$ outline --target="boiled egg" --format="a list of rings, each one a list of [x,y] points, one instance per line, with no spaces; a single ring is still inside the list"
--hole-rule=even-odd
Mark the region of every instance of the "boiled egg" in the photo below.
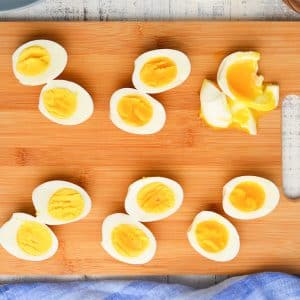
[[[16,257],[20,259],[31,261],[40,261],[45,260],[53,256],[56,252],[58,248],[58,241],[55,235],[49,227],[39,221],[34,217],[28,214],[22,213],[14,213],[10,219],[0,228],[0,243],[5,250]]]
[[[257,75],[258,67],[258,62],[260,58],[260,53],[253,51],[244,52],[240,51],[231,54],[224,58],[219,67],[217,77],[218,84],[222,91],[230,98],[244,103],[248,107],[260,111],[269,111],[274,109],[278,106],[279,98],[279,87],[276,85],[265,85],[263,82],[264,78],[260,75]]]
[[[43,183],[35,188],[32,194],[33,205],[35,206],[37,220],[49,225],[57,225],[69,223],[77,221],[87,216],[91,209],[91,199],[84,189],[77,185],[67,181],[55,180]]]
[[[132,79],[134,87],[139,90],[149,94],[160,93],[171,89],[183,83],[188,77],[191,71],[191,64],[189,58],[181,51],[170,49],[158,49],[146,52],[138,57],[135,61]]]
[[[164,219],[177,211],[183,202],[183,190],[179,183],[171,179],[163,177],[146,177],[148,178],[143,178],[134,182],[129,186],[127,195],[125,201],[125,211],[139,221],[144,222],[149,222]]]
[[[86,90],[76,83],[64,80],[51,80],[42,88],[39,99],[39,110],[45,117],[54,122],[63,125],[77,125],[84,122],[91,117],[94,110],[94,106],[92,98]]]
[[[123,88],[114,92],[110,100],[110,117],[114,125],[124,131],[130,133],[143,135],[144,134],[152,134],[161,130],[165,124],[166,118],[166,113],[162,104],[150,96],[138,90],[131,88]]]
[[[24,44],[15,50],[12,56],[13,71],[17,79],[24,85],[28,85],[33,86],[45,84],[50,80],[54,79],[62,73],[67,63],[67,52],[62,46],[55,42],[48,40],[34,40]]]
[[[276,185],[271,180],[256,176],[242,176],[231,179],[223,188],[223,208],[226,214],[237,219],[253,219],[265,216],[275,209],[275,208],[279,202],[280,194]]]
[[[211,260],[222,262],[231,260],[237,256],[240,248],[240,241],[238,233],[234,225],[222,216],[216,213],[209,211],[201,211],[194,219],[188,231],[188,239],[192,247],[201,255]]]
[[[146,226],[139,222],[133,217],[129,215],[121,213],[115,213],[105,218],[102,225],[102,241],[101,243],[105,251],[114,258],[122,262],[130,264],[144,264],[150,261],[154,257],[156,250],[156,241],[154,236],[150,230]]]

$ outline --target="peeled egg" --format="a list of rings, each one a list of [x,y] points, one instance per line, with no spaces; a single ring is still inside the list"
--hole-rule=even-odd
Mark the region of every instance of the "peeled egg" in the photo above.
[[[65,224],[77,221],[87,216],[91,209],[91,199],[85,190],[79,186],[70,182],[58,180],[52,180],[44,183],[35,188],[32,194],[33,205],[35,206],[37,220],[49,225],[56,225]]]
[[[121,213],[115,213],[105,218],[102,225],[102,241],[101,243],[105,251],[114,258],[122,262],[130,264],[144,264],[150,261],[154,257],[156,250],[156,240],[152,233],[146,226],[139,222],[134,217]]]
[[[238,219],[253,219],[265,216],[275,209],[280,199],[280,194],[278,189],[274,183],[267,179],[255,176],[240,176],[229,181],[223,188],[223,208],[226,214]]]
[[[45,117],[54,122],[63,125],[76,125],[82,123],[88,119],[89,119],[93,112],[94,108],[93,101],[91,97],[87,91],[79,85],[73,82],[68,81],[64,80],[51,80],[42,88],[39,99],[39,110]]]
[[[112,96],[110,102],[110,118],[115,126],[126,132],[136,134],[152,134],[161,130],[165,124],[166,118],[166,113],[162,104],[150,96],[142,92],[132,88],[123,88],[116,91]]]
[[[28,85],[33,86],[45,84],[49,81],[54,79],[62,73],[67,63],[67,52],[62,46],[55,42],[48,40],[35,40],[26,43],[16,49],[12,56],[13,71],[17,79],[24,85]]]
[[[211,260],[222,262],[231,260],[237,256],[240,248],[240,242],[238,233],[234,225],[222,216],[216,213],[209,211],[201,211],[194,219],[188,231],[188,239],[192,247],[201,255]]]
[[[146,52],[138,57],[135,61],[132,79],[134,87],[139,90],[149,94],[160,93],[171,89],[183,83],[189,75],[191,71],[191,64],[189,58],[181,51],[170,49],[158,49]]]
[[[223,92],[230,98],[244,103],[248,107],[260,111],[269,111],[274,109],[278,106],[279,98],[279,87],[276,85],[263,84],[264,76],[257,75],[258,67],[258,62],[260,58],[260,53],[252,51],[244,52],[239,51],[231,54],[224,58],[219,67],[217,77],[218,84]]]
[[[146,177],[148,178],[143,178],[132,183],[129,187],[125,202],[125,211],[139,221],[144,222],[148,222],[160,220],[165,218],[176,212],[182,204],[184,195],[182,187],[175,181],[168,178],[160,177]]]
[[[39,221],[33,216],[23,213],[14,213],[10,219],[0,228],[0,242],[4,249],[11,254],[20,259],[31,261],[40,261],[45,260],[53,256],[56,252],[58,248],[58,241],[55,235],[49,227]]]

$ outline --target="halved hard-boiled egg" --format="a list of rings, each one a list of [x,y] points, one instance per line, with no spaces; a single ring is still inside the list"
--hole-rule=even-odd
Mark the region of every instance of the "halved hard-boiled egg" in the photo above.
[[[131,88],[122,88],[113,93],[110,102],[110,118],[115,126],[129,133],[138,134],[152,134],[161,130],[165,124],[166,118],[166,113],[163,105],[152,97],[138,90]]]
[[[125,201],[125,211],[139,221],[144,222],[149,222],[164,219],[177,211],[183,202],[183,190],[179,183],[171,179],[163,177],[146,177],[148,178],[143,178],[134,182],[129,186],[127,195]]]
[[[134,66],[134,70],[132,78],[133,84],[135,88],[146,93],[152,94],[164,92],[177,86],[184,82],[188,77],[191,71],[191,64],[189,58],[181,51],[170,49],[158,49],[146,52],[138,57],[135,61]]]
[[[139,222],[133,217],[129,215],[121,213],[115,213],[105,218],[102,225],[102,241],[101,243],[105,251],[114,258],[122,262],[130,264],[144,264],[150,261],[154,257],[156,250],[156,241],[154,236],[150,230],[146,226]]]
[[[62,73],[67,63],[67,52],[62,46],[55,42],[48,40],[33,40],[22,45],[13,53],[12,57],[13,71],[17,79],[23,84],[33,86],[45,84],[50,80],[54,79]]]
[[[33,205],[35,206],[37,220],[49,225],[57,225],[69,223],[77,221],[85,217],[91,211],[91,199],[84,189],[77,185],[67,181],[53,180],[44,183],[35,188],[32,194]]]
[[[92,98],[86,90],[76,83],[64,80],[51,80],[42,88],[39,99],[39,110],[45,117],[54,122],[63,125],[76,125],[82,123],[90,118],[94,110],[94,106]]]
[[[232,179],[223,187],[223,208],[226,214],[238,219],[253,219],[265,216],[275,209],[280,199],[280,194],[276,185],[271,180],[256,176],[241,176]]]
[[[4,249],[16,257],[20,259],[32,261],[40,261],[45,260],[53,256],[56,252],[58,248],[58,241],[55,235],[49,227],[39,221],[33,216],[23,213],[14,213],[10,219],[0,228],[0,242]]]
[[[240,51],[231,54],[224,58],[219,67],[217,77],[218,84],[223,92],[229,97],[234,100],[237,100],[243,103],[248,107],[260,111],[269,111],[274,109],[278,106],[279,98],[279,87],[276,85],[269,85],[263,84],[264,76],[257,75],[258,67],[258,62],[260,58],[260,53],[253,51],[244,52]]]
[[[188,231],[188,239],[192,247],[200,254],[208,259],[223,262],[231,260],[238,254],[240,247],[240,241],[238,233],[234,225],[222,216],[216,213],[209,211],[202,211],[195,217]]]

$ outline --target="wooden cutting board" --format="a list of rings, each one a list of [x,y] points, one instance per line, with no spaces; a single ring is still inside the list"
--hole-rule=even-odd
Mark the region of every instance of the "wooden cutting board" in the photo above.
[[[227,263],[219,263],[207,260],[196,253],[187,242],[186,232],[194,217],[200,210],[212,210],[223,214],[221,203],[223,185],[233,177],[247,174],[267,177],[281,187],[281,107],[263,116],[259,122],[258,135],[254,137],[234,130],[218,131],[207,127],[199,118],[199,89],[204,78],[215,80],[218,66],[224,56],[236,50],[256,50],[261,52],[260,70],[267,82],[279,82],[281,90],[281,100],[287,94],[300,92],[300,23],[270,22],[228,22],[112,23],[0,23],[0,224],[4,223],[14,212],[34,213],[31,198],[31,191],[42,182],[53,179],[69,180],[83,186],[93,198],[93,208],[88,217],[79,222],[67,225],[52,227],[60,242],[59,251],[51,260],[36,263],[21,261],[8,254],[0,246],[0,274],[204,274],[213,273],[238,274],[266,270],[273,270],[300,273],[300,202],[287,200],[283,194],[278,208],[271,214],[263,218],[251,221],[240,221],[228,218],[237,226],[241,240],[241,249],[237,258]],[[143,266],[131,266],[116,261],[106,254],[100,245],[102,220],[109,214],[124,211],[124,201],[128,184],[144,176],[165,176],[177,180],[184,187],[185,197],[183,205],[177,213],[166,219],[148,225],[158,240],[157,254],[151,262]],[[160,133],[149,136],[130,135],[114,127],[109,118],[109,98],[116,89],[132,86],[131,79],[134,59],[145,51],[157,48],[172,48],[184,51],[190,57],[192,64],[192,74],[185,83],[174,89],[156,96],[165,106],[167,113],[167,124]],[[26,87],[19,84],[12,74],[11,56],[14,50],[24,42],[38,38],[50,39],[60,43],[66,48],[69,55],[68,65],[60,78],[74,81],[85,87],[94,98],[95,111],[90,121],[78,126],[60,126],[49,121],[39,113],[37,106],[41,87]]]

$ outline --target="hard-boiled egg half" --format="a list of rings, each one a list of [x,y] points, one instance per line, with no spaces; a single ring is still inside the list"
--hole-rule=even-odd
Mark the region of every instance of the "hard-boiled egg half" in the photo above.
[[[202,211],[195,217],[188,231],[188,239],[192,247],[200,254],[208,259],[223,262],[231,260],[238,254],[240,246],[240,242],[238,233],[234,225],[222,216],[216,213],[209,211]]]
[[[85,190],[79,186],[70,182],[58,180],[52,180],[44,183],[35,188],[32,194],[33,205],[34,205],[36,212],[36,217],[39,221],[49,225],[57,225],[69,223],[82,219],[91,211],[91,199]]]
[[[132,183],[129,187],[125,202],[125,211],[139,221],[144,222],[148,222],[160,220],[169,216],[177,211],[183,202],[183,196],[184,196],[182,187],[175,181],[168,178],[160,177],[146,177],[148,178],[143,178]]]
[[[132,77],[134,87],[139,90],[149,94],[160,93],[176,87],[185,81],[191,72],[191,64],[189,58],[181,51],[170,49],[158,49],[146,52],[138,57],[135,61],[134,66],[134,71]]]
[[[50,80],[54,79],[62,73],[67,63],[67,52],[62,46],[55,42],[48,40],[35,40],[26,43],[21,46],[13,53],[12,57],[13,71],[17,79],[23,84],[33,86],[45,84]]]
[[[58,246],[58,241],[55,235],[49,227],[39,221],[33,216],[23,213],[14,213],[10,219],[0,228],[0,242],[4,249],[16,257],[20,259],[32,261],[40,261],[45,260],[51,257],[56,253]]]
[[[161,130],[165,124],[166,118],[166,113],[162,104],[150,96],[138,90],[131,88],[122,88],[113,93],[110,102],[110,118],[115,126],[129,133],[138,134],[152,134]]]
[[[76,125],[82,123],[88,119],[89,119],[93,112],[94,108],[93,102],[92,98],[86,90],[76,83],[64,80],[51,80],[42,88],[39,99],[39,110],[45,117],[54,122],[63,125]]]
[[[102,241],[101,243],[105,251],[114,258],[122,262],[130,264],[144,264],[150,261],[154,257],[156,250],[156,240],[152,233],[146,226],[139,222],[134,217],[121,213],[115,213],[105,218],[102,225]]]
[[[229,181],[223,188],[223,208],[226,214],[238,219],[253,219],[265,216],[275,209],[280,199],[280,194],[276,185],[268,179],[256,176],[240,176]]]

